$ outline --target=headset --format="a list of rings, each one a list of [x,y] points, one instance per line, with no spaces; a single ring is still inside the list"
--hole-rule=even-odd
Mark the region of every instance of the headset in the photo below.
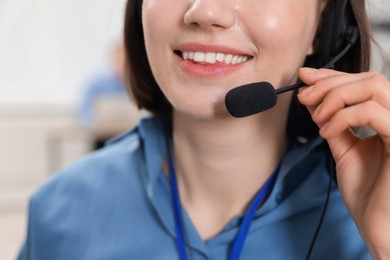
[[[335,58],[339,56],[338,60],[342,58],[351,47],[356,44],[359,37],[359,32],[357,22],[351,4],[351,0],[331,0],[324,12],[323,19],[321,22],[321,30],[318,35],[317,41],[318,41],[317,57],[319,60],[321,67],[325,67]],[[335,62],[328,67],[333,68]],[[348,48],[349,49],[343,53],[344,48]]]

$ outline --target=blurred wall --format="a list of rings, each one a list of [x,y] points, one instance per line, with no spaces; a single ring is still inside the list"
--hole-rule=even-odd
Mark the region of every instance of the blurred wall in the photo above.
[[[88,82],[94,77],[112,70],[112,60],[113,52],[122,38],[123,19],[125,0],[11,0],[0,1],[0,156],[0,211],[13,210],[26,207],[27,197],[45,180],[56,171],[72,162],[91,150],[92,139],[98,136],[109,137],[132,127],[138,119],[137,108],[125,97],[111,97],[99,101],[94,107],[98,116],[93,128],[84,129],[75,117],[78,104]]]
[[[390,79],[390,0],[367,0],[366,2],[369,13],[370,19],[372,26],[372,32],[374,41],[372,46],[373,48],[373,69],[380,72],[384,74]]]
[[[69,103],[74,102],[78,97],[80,89],[92,74],[109,69],[108,58],[113,47],[121,38],[125,0],[0,0],[0,103],[7,103],[24,102]]]

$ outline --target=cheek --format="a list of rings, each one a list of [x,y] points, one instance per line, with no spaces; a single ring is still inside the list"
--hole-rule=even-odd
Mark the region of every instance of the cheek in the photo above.
[[[171,11],[169,7],[171,2],[180,0],[144,0],[142,17],[143,17],[142,25],[144,34],[146,51],[150,67],[158,84],[163,86],[168,77],[169,79],[170,71],[166,68],[170,66],[167,65],[168,62],[167,55],[172,53],[171,52],[167,52],[168,40],[173,37],[170,35],[173,33],[171,29],[178,21],[179,14],[176,15],[177,9]]]
[[[249,23],[253,26],[251,30],[257,33],[252,36],[256,38],[259,43],[260,55],[262,50],[274,50],[274,52],[266,52],[277,55],[282,53],[291,55],[293,53],[300,55],[305,55],[310,53],[312,44],[316,29],[319,11],[319,5],[317,0],[300,0],[301,4],[297,4],[296,1],[274,1],[273,4],[267,3],[260,15],[256,16],[254,14],[250,15],[255,18],[255,19]]]
[[[166,17],[161,17],[160,14],[164,15],[165,8],[162,4],[155,0],[145,0],[144,2],[142,15],[143,19],[142,23],[144,33],[146,49],[149,56],[153,58],[156,47],[158,47],[158,43],[157,39],[161,39],[161,38],[167,31],[167,23],[161,23],[161,19]]]
[[[318,4],[316,0],[300,0],[301,4],[296,4],[296,1],[281,0],[273,2],[272,7],[264,10],[257,17],[251,14],[256,19],[249,23],[251,27],[250,31],[255,32],[251,36],[258,45],[258,69],[264,72],[268,80],[276,86],[289,84],[296,80],[296,74],[297,70],[304,62],[307,55],[311,54],[313,41],[316,31],[319,12]]]
[[[142,24],[145,40],[146,49],[149,59],[155,60],[162,59],[161,56],[162,51],[166,49],[170,39],[174,39],[176,31],[180,27],[185,7],[184,0],[144,0],[142,15],[143,19]],[[175,9],[171,7],[175,5]]]

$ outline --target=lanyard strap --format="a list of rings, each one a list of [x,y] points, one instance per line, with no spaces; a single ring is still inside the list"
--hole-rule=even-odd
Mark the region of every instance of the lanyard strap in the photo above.
[[[240,256],[243,249],[244,244],[249,232],[249,229],[256,211],[259,207],[265,200],[271,192],[274,186],[276,179],[278,173],[280,168],[280,164],[274,171],[271,176],[257,194],[253,201],[251,203],[245,214],[241,224],[237,235],[235,239],[229,256],[229,260],[238,260]]]
[[[229,260],[238,260],[242,251],[253,218],[257,210],[271,192],[274,186],[280,167],[280,164],[274,171],[271,176],[257,194],[253,201],[251,203],[245,214],[234,242],[229,256]],[[186,248],[185,246],[184,231],[182,215],[182,206],[181,206],[174,165],[172,155],[171,149],[169,149],[169,157],[170,182],[172,193],[172,198],[174,209],[175,226],[176,236],[176,241],[180,260],[187,260]]]
[[[177,183],[175,171],[172,156],[170,149],[169,150],[169,160],[170,178],[170,182],[172,193],[172,198],[174,209],[175,227],[176,237],[176,241],[178,249],[179,257],[180,260],[187,260],[187,256],[185,246],[184,234],[182,214],[182,210]]]

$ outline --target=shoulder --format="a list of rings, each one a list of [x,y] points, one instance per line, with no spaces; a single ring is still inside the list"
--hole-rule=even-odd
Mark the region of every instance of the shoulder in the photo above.
[[[156,222],[147,192],[149,171],[148,167],[150,154],[158,154],[162,152],[155,149],[147,152],[145,147],[151,142],[149,146],[153,147],[153,136],[145,135],[145,125],[141,122],[134,130],[117,137],[110,141],[106,147],[90,154],[55,175],[48,181],[32,196],[29,209],[28,232],[26,249],[29,255],[33,254],[39,259],[101,259],[101,250],[86,251],[85,249],[93,245],[107,245],[107,247],[117,247],[117,238],[121,241],[137,241],[137,236],[145,226],[155,226]],[[46,247],[49,242],[52,247]],[[156,159],[156,164],[160,163]]]
[[[89,154],[62,170],[54,174],[34,195],[34,197],[44,197],[48,193],[57,193],[70,188],[74,191],[78,189],[86,189],[90,190],[96,188],[100,188],[97,186],[104,186],[111,182],[115,181],[119,177],[130,177],[134,172],[138,170],[136,166],[142,163],[141,152],[142,148],[140,138],[137,128],[125,135],[117,142]]]

